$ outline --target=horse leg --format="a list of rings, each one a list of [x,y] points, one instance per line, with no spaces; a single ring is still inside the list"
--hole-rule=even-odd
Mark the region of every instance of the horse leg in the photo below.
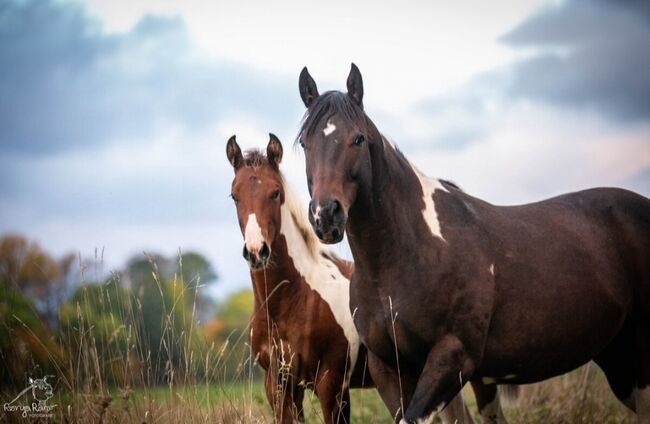
[[[466,381],[470,379],[475,369],[474,364],[465,350],[463,344],[456,336],[448,335],[440,339],[428,354],[427,359],[418,379],[417,384],[410,403],[407,408],[402,422],[406,423],[425,422],[431,422],[437,413],[441,411],[459,392]]]
[[[397,422],[402,417],[403,413],[402,404],[404,407],[408,406],[415,385],[410,378],[400,375],[396,369],[383,361],[368,350],[367,357],[368,365],[368,369],[379,394],[394,420]]]
[[[267,370],[265,377],[265,392],[268,400],[274,412],[275,418],[275,422],[281,424],[292,424],[296,422],[304,422],[304,412],[302,406],[304,394],[304,388],[298,385],[293,377],[289,376],[280,377]]]
[[[634,393],[637,416],[637,422],[640,424],[650,424],[650,322],[645,326],[641,324],[637,329],[636,340],[637,354],[637,384]]]
[[[627,324],[609,344],[594,360],[604,372],[606,376],[611,389],[617,398],[625,405],[633,411],[637,411],[636,398],[634,391],[636,384],[635,356],[634,329]]]
[[[350,399],[348,387],[343,387],[343,381],[340,376],[333,373],[329,373],[322,377],[316,386],[315,391],[319,399],[324,419],[324,423],[329,424],[348,424],[350,421]]]
[[[440,413],[440,417],[444,424],[474,424],[474,421],[463,399],[462,393],[460,391],[445,408]]]
[[[484,384],[476,379],[470,382],[472,386],[476,399],[477,405],[483,424],[506,424],[507,422],[503,414],[496,384]]]

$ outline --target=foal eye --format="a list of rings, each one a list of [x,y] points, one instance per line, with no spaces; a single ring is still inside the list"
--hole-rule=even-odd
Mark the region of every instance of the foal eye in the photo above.
[[[364,136],[362,135],[358,135],[354,140],[353,144],[356,146],[358,146],[362,145],[365,140]]]
[[[280,190],[277,190],[273,192],[271,197],[272,197],[273,200],[278,200],[280,196]]]

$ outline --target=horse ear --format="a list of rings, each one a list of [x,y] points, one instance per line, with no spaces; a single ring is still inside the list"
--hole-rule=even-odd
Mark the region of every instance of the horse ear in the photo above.
[[[299,88],[300,94],[304,104],[308,108],[312,103],[319,95],[317,87],[315,82],[309,73],[306,65],[302,70],[299,77]]]
[[[227,143],[226,151],[228,160],[236,171],[242,166],[243,162],[243,158],[241,150],[236,141],[236,136],[234,135],[230,137]]]
[[[267,158],[269,162],[274,168],[279,169],[279,165],[281,161],[283,153],[282,145],[279,139],[273,134],[269,133],[270,140],[267,146]]]
[[[361,73],[356,65],[352,62],[350,72],[347,81],[347,85],[348,95],[363,109],[363,85]]]

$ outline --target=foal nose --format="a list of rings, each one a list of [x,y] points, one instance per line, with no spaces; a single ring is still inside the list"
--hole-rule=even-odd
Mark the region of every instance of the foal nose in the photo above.
[[[262,242],[260,249],[250,251],[245,244],[243,248],[243,255],[244,259],[248,262],[251,268],[256,269],[264,268],[268,263],[270,255],[270,248],[266,242]]]
[[[342,240],[344,231],[345,221],[345,214],[341,204],[336,198],[331,198],[320,204],[315,204],[315,201],[310,202],[309,211],[309,219],[316,234],[324,243],[336,243]]]

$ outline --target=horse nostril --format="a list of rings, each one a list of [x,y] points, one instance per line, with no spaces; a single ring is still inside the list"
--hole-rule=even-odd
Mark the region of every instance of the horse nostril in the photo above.
[[[244,259],[248,261],[250,258],[250,253],[245,245],[244,244],[243,251],[243,255]]]
[[[334,214],[341,209],[341,205],[339,201],[335,199],[334,199],[332,203],[331,209],[333,214]]]
[[[265,260],[266,260],[269,258],[270,254],[270,250],[266,242],[263,242],[262,247],[260,250],[259,255],[260,259]]]
[[[338,239],[339,235],[340,234],[338,229],[333,229],[332,232],[332,236],[334,239]]]

